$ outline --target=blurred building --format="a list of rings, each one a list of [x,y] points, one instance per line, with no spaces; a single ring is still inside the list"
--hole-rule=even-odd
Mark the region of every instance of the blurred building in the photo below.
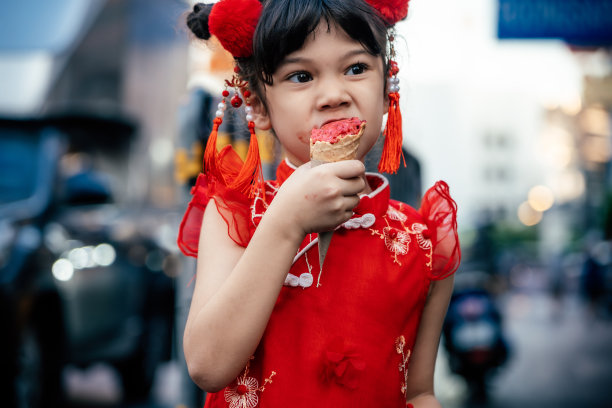
[[[176,108],[184,94],[187,72],[187,42],[181,19],[186,7],[184,1],[100,0],[85,2],[74,0],[63,1],[18,7],[7,4],[2,6],[4,16],[11,16],[1,28],[3,36],[0,76],[3,91],[0,100],[0,111],[4,116],[19,117],[39,117],[58,114],[90,114],[102,116],[121,115],[132,117],[138,124],[139,136],[134,146],[129,169],[117,175],[124,182],[122,192],[131,201],[151,203],[162,208],[172,206],[175,201],[174,191],[172,141],[176,134]],[[44,18],[38,19],[32,16],[33,11]]]
[[[474,235],[469,232],[488,219],[517,229],[536,228],[540,238],[539,251],[542,256],[559,251],[589,228],[601,228],[605,216],[600,209],[606,206],[610,152],[610,54],[607,50],[611,40],[610,2],[480,0],[460,3],[442,0],[412,3],[407,21],[400,23],[399,31],[406,42],[405,53],[400,60],[406,145],[422,160],[424,187],[439,179],[446,179],[459,206],[459,227],[464,233],[464,247],[470,246]]]

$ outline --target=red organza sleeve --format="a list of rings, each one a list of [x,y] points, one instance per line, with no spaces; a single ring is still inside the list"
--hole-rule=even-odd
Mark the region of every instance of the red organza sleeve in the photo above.
[[[188,205],[179,228],[177,243],[181,251],[188,256],[197,257],[201,226],[204,212],[207,205],[212,198],[215,202],[218,210],[228,227],[228,236],[238,245],[246,247],[255,230],[255,226],[251,218],[251,210],[252,200],[242,193],[227,187],[228,182],[233,176],[237,175],[242,165],[242,161],[232,148],[228,146],[219,152],[219,164],[222,174],[229,175],[227,181],[207,174],[201,173],[191,191],[192,197]]]
[[[435,280],[443,279],[454,273],[457,269],[460,263],[461,254],[458,237],[456,220],[457,208],[456,204],[449,194],[449,187],[444,181],[438,181],[435,185],[428,190],[425,194],[419,211],[426,220],[433,248],[433,262],[430,279]]]

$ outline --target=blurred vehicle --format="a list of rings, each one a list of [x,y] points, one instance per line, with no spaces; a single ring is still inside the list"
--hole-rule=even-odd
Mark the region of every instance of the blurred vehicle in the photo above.
[[[116,368],[122,377],[125,400],[147,397],[157,365],[171,357],[174,307],[174,287],[172,255],[160,236],[160,228],[164,228],[163,218],[154,212],[143,209],[126,210],[113,194],[112,172],[121,177],[126,166],[126,157],[136,126],[126,118],[70,115],[31,120],[0,119],[0,307],[2,311],[0,322],[4,334],[0,338],[0,365],[3,406],[27,407],[60,406],[63,397],[62,370],[68,364],[83,367],[95,362],[107,362]]]
[[[507,361],[509,353],[508,345],[502,324],[502,317],[495,303],[492,295],[487,291],[482,283],[484,273],[468,271],[462,271],[457,275],[455,290],[451,298],[446,318],[443,326],[444,344],[449,356],[449,365],[451,370],[465,379],[468,389],[468,402],[473,406],[486,402],[488,397],[487,384],[491,375]]]

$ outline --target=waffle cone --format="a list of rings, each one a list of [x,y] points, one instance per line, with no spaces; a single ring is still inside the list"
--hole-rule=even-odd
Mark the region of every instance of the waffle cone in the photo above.
[[[333,143],[325,141],[310,141],[310,159],[319,162],[324,163],[355,159],[361,136],[363,135],[365,128],[365,121],[361,125],[357,134],[350,134],[340,137],[337,142]]]

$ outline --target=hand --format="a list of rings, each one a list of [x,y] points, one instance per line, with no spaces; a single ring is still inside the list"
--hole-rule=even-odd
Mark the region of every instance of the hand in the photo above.
[[[365,167],[359,160],[349,160],[324,164],[314,167],[307,163],[299,167],[282,185],[267,212],[268,216],[281,217],[285,224],[283,228],[295,229],[302,238],[308,233],[332,230],[349,219],[353,214],[352,210],[359,202],[359,193],[365,189]]]

